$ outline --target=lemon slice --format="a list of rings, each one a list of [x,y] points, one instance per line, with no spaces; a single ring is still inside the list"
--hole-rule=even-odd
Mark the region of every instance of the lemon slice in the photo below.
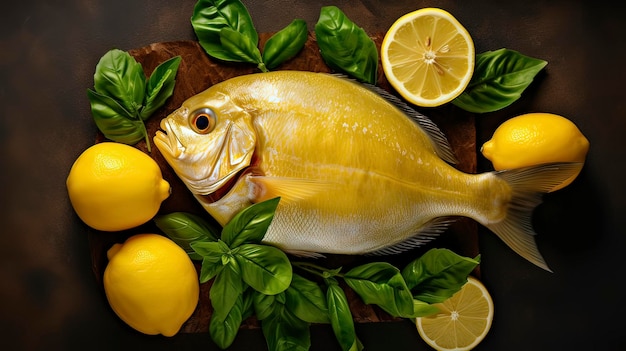
[[[470,350],[480,343],[488,333],[492,323],[494,309],[492,299],[484,285],[477,279],[470,276],[467,283],[454,295],[442,303],[435,304],[441,312],[433,316],[417,318],[416,323],[418,331],[424,341],[437,350]]]
[[[439,106],[452,100],[462,93],[468,84],[473,74],[475,54],[474,44],[468,32],[450,13],[438,8],[423,8],[400,17],[390,28],[385,35],[381,48],[381,61],[384,72],[391,85],[408,101],[418,106],[429,107]]]

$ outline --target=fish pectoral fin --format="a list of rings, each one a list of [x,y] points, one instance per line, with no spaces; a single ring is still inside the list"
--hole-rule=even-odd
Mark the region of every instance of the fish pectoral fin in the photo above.
[[[424,225],[420,231],[405,240],[387,247],[368,253],[366,255],[389,255],[398,254],[425,245],[436,238],[449,227],[449,225],[455,221],[455,218],[451,217],[440,217],[432,220]]]
[[[258,176],[251,176],[250,180],[259,188],[258,201],[259,202],[277,197],[280,197],[282,202],[287,203],[300,201],[322,192],[332,191],[337,184],[333,182],[309,179],[282,177]]]

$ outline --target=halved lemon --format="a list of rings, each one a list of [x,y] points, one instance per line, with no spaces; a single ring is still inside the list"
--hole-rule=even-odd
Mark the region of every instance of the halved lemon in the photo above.
[[[423,8],[407,14],[395,21],[385,35],[381,48],[381,61],[384,72],[391,85],[408,101],[418,106],[429,107],[439,106],[452,100],[462,93],[467,86],[472,76],[474,68],[475,52],[473,41],[468,32],[455,17],[446,11],[438,8]]]
[[[494,310],[492,298],[486,288],[478,279],[470,276],[467,283],[455,294],[444,302],[434,305],[439,308],[441,312],[432,316],[417,318],[416,323],[418,331],[423,340],[432,347],[439,351],[448,350],[471,350],[485,338],[492,324]]]

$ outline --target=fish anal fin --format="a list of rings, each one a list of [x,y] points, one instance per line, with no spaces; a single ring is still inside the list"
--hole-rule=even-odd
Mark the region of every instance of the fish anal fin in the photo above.
[[[333,191],[335,183],[311,179],[282,177],[260,176],[251,176],[249,180],[257,186],[257,201],[259,202],[277,197],[281,197],[281,202],[286,203],[291,203],[303,200],[322,192]]]
[[[424,245],[435,239],[451,225],[456,219],[452,217],[440,217],[434,219],[429,222],[416,234],[398,243],[368,253],[365,255],[392,255],[401,253]]]
[[[290,255],[301,258],[307,258],[318,259],[325,258],[326,256],[320,253],[308,251],[298,250],[293,250],[285,249],[284,252]]]

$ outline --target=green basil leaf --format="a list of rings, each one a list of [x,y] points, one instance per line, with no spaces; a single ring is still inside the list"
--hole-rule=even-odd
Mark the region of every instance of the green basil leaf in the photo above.
[[[200,283],[205,283],[212,279],[216,276],[224,269],[224,265],[222,264],[221,257],[213,256],[206,256],[202,258],[201,270],[199,278]]]
[[[335,6],[322,7],[318,21],[315,27],[315,33],[320,52],[324,60],[331,68],[342,71],[362,81],[372,84],[376,84],[377,79],[378,61],[378,51],[374,42],[363,29],[359,27],[346,16],[340,9]]]
[[[467,281],[467,277],[480,262],[480,256],[474,259],[461,256],[448,249],[431,249],[417,259],[408,264],[402,271],[402,275],[405,280],[407,285],[412,292],[414,298],[429,303],[438,303],[444,301],[458,291]]]
[[[164,105],[165,101],[173,94],[175,83],[175,79],[181,60],[181,56],[176,56],[158,65],[150,76],[146,86],[146,93],[144,105],[140,112],[140,117],[144,120],[148,119],[157,109]]]
[[[247,36],[230,28],[223,28],[220,32],[220,42],[223,48],[229,52],[231,56],[231,61],[252,63],[259,65],[262,61],[261,54],[256,44]]]
[[[94,87],[95,91],[101,94],[106,95],[118,101],[130,115],[129,117],[136,117],[140,108],[141,108],[144,100],[146,80],[143,68],[131,55],[124,51],[118,49],[114,49],[107,52],[100,60],[96,66],[96,70],[94,76]]]
[[[274,69],[282,63],[293,57],[302,50],[308,38],[308,29],[305,21],[301,19],[296,19],[283,29],[271,36],[265,44],[262,57],[264,63],[267,69]]]
[[[239,0],[199,0],[194,7],[194,11],[191,20],[192,26],[201,46],[212,57],[228,61],[232,61],[236,58],[223,46],[220,37],[220,31],[224,28],[229,28],[236,31],[249,38],[255,46],[258,45],[258,36],[249,13],[245,6]]]
[[[344,350],[362,350],[363,348],[356,335],[353,318],[346,295],[342,288],[338,284],[335,278],[326,279],[328,286],[326,294],[327,298],[327,304],[329,312],[330,323],[334,333],[343,351]]]
[[[226,349],[232,344],[236,337],[243,321],[243,299],[241,294],[236,297],[235,302],[232,306],[226,313],[212,314],[209,325],[209,332],[212,340],[222,349]]]
[[[413,318],[430,316],[436,314],[440,312],[439,308],[431,304],[415,299],[413,300],[414,304],[414,312],[412,316],[408,316],[407,318]]]
[[[384,262],[375,262],[353,268],[344,275],[344,279],[349,286],[361,297],[366,304],[376,304],[391,315],[395,317],[407,317],[412,315],[414,310],[413,303],[413,297],[402,276],[399,269],[388,263]]]
[[[96,125],[106,138],[118,142],[130,145],[135,144],[144,138],[146,134],[144,123],[140,120],[129,118],[129,112],[114,99],[108,96],[89,89],[88,88],[87,92],[90,103],[93,118]]]
[[[203,218],[194,214],[182,212],[175,212],[164,215],[156,216],[153,220],[158,228],[166,234],[171,239],[187,252],[191,259],[196,260],[202,259],[202,256],[192,249],[191,244],[195,242],[210,241],[217,241],[217,237],[216,233],[220,232],[217,225],[210,223]]]
[[[275,198],[263,202],[251,205],[234,216],[224,227],[222,233],[222,239],[230,248],[235,248],[245,243],[260,243],[264,236],[274,216],[275,211],[280,198]]]
[[[306,351],[310,349],[311,343],[309,324],[299,319],[282,305],[276,309],[274,313],[261,321],[262,331],[265,337],[268,349],[274,351]]]
[[[276,304],[277,295],[268,295],[260,293],[252,288],[253,294],[253,302],[256,318],[259,320],[263,320],[273,314]]]
[[[269,295],[274,295],[284,291],[289,287],[292,279],[292,268],[289,260],[285,253],[279,249],[271,246],[254,244],[245,244],[238,247],[235,256],[235,258],[241,270],[243,280],[252,288],[262,293]]]
[[[329,323],[328,311],[326,297],[324,293],[318,284],[303,277],[297,274],[293,274],[292,280],[289,288],[285,291],[286,305],[289,310],[301,320],[312,323]]]
[[[493,112],[508,106],[517,100],[525,89],[531,84],[535,76],[547,65],[546,61],[523,55],[516,51],[507,49],[501,49],[494,51],[490,51],[476,55],[474,74],[464,92],[452,101],[453,104],[469,112],[480,113]]]
[[[214,280],[209,293],[211,304],[213,307],[213,316],[225,316],[232,308],[244,290],[244,285],[241,276],[241,272],[236,262],[225,265],[223,269],[217,275]]]
[[[243,320],[245,320],[255,314],[254,297],[255,294],[259,294],[254,289],[246,288],[243,293],[243,299],[242,312]]]

